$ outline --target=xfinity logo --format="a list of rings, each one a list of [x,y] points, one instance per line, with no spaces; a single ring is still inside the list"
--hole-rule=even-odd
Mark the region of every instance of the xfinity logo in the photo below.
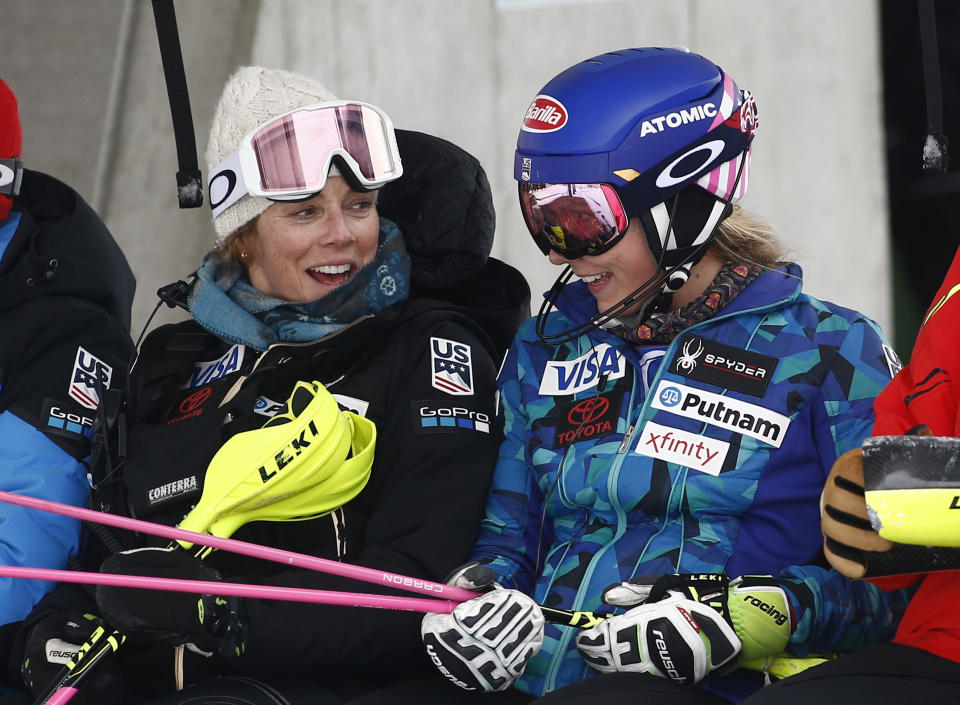
[[[600,344],[581,357],[568,361],[553,361],[547,362],[539,390],[540,395],[548,396],[573,394],[596,386],[601,376],[609,380],[621,379],[626,373],[626,361],[621,353],[607,344]]]
[[[766,408],[721,395],[675,383],[660,381],[651,401],[653,407],[743,434],[779,448],[790,425],[790,418]]]
[[[716,476],[720,473],[730,445],[723,441],[656,424],[648,421],[642,429],[634,451],[640,454],[687,467]]]

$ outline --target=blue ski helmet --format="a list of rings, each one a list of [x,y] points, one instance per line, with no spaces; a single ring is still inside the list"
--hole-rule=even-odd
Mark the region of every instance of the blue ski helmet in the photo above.
[[[679,278],[667,287],[674,292],[685,281],[691,267],[705,252],[718,224],[747,190],[750,147],[758,125],[756,105],[749,92],[739,90],[730,76],[708,59],[684,49],[648,47],[609,52],[578,63],[553,78],[539,92],[527,110],[519,134],[515,156],[515,178],[520,182],[549,184],[602,183],[612,185],[629,219],[639,216],[649,247],[663,270],[677,271]]]

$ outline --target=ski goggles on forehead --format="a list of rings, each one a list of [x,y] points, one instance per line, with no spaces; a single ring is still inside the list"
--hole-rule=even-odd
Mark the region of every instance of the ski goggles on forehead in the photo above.
[[[520,205],[527,226],[536,244],[545,255],[554,250],[566,259],[574,259],[588,255],[602,254],[617,243],[628,228],[628,218],[619,198],[613,188],[607,184],[541,184],[520,182],[519,187]]]
[[[347,177],[364,190],[374,190],[402,175],[402,167],[392,122],[382,110],[366,103],[347,101],[334,101],[305,106],[279,116],[259,126],[243,137],[237,150],[220,163],[209,178],[209,196],[214,219],[246,194],[277,200],[300,200],[314,195],[324,188],[333,157],[338,156],[351,172]]]

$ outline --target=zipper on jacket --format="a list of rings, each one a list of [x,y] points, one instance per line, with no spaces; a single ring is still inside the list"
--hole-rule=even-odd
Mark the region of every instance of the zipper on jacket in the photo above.
[[[259,356],[248,374],[239,377],[227,392],[219,405],[221,407],[232,399],[239,391],[248,379],[256,372],[259,365],[272,350],[277,347],[304,347],[311,346],[335,337],[339,335],[365,320],[373,317],[373,314],[368,314],[348,324],[341,329],[319,339],[305,343],[276,343],[270,346],[263,352]]]
[[[615,534],[610,541],[596,552],[587,567],[570,609],[578,609],[583,605],[585,590],[592,580],[594,568],[603,554],[614,546],[626,531],[626,513],[618,503],[616,491],[620,469],[627,456],[623,449],[628,446],[637,426],[632,420],[633,400],[637,390],[637,381],[642,372],[630,364],[633,381],[627,405],[627,428],[624,440],[614,456],[610,467],[607,485],[611,505],[617,516],[617,526]],[[551,658],[544,679],[545,693],[554,689],[558,669],[565,661],[565,657],[577,630],[571,629],[564,629],[557,643],[557,647]]]

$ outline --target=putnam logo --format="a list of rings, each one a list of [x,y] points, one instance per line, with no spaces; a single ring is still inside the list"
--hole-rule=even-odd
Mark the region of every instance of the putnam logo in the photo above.
[[[539,389],[540,394],[546,396],[569,395],[597,386],[601,375],[610,380],[622,378],[626,372],[626,361],[621,353],[607,344],[600,344],[581,357],[566,361],[550,361],[546,365]]]
[[[677,464],[715,476],[719,475],[730,445],[723,441],[656,424],[648,421],[642,429],[635,450],[639,454]]]
[[[780,446],[791,422],[790,418],[766,408],[721,395],[675,383],[661,381],[656,388],[651,403],[653,407],[740,433],[776,447]]]
[[[242,364],[244,355],[244,347],[240,345],[233,345],[222,357],[216,360],[196,363],[190,382],[188,387],[195,387],[204,385],[221,378],[235,371],[239,370]]]
[[[525,114],[521,129],[525,131],[539,133],[551,132],[561,129],[567,123],[568,115],[566,108],[557,100],[550,96],[541,94],[535,97]]]

